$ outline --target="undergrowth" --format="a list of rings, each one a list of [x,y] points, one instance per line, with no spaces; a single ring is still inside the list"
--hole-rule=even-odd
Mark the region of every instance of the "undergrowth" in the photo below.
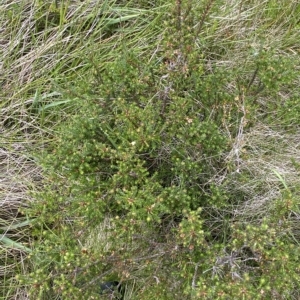
[[[1,292],[4,299],[95,299],[101,299],[100,283],[109,280],[119,280],[125,288],[124,299],[299,299],[299,225],[298,160],[299,94],[297,21],[298,6],[292,1],[273,2],[208,0],[204,1],[182,0],[159,4],[146,1],[62,2],[44,1],[12,3],[8,0],[0,9],[8,13],[1,19],[6,46],[3,52],[2,94],[5,100],[2,105],[1,129],[5,135],[1,142],[3,177],[6,181],[3,195],[20,195],[16,200],[2,201],[5,213],[1,217],[1,261],[6,267],[1,274]],[[25,38],[15,40],[15,45],[7,39],[9,35],[19,37],[21,32]]]

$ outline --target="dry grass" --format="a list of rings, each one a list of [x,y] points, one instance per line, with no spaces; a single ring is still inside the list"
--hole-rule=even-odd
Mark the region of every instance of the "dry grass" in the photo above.
[[[244,183],[240,182],[233,184],[237,190],[248,197],[236,211],[237,214],[246,217],[247,215],[264,216],[268,213],[268,205],[272,204],[273,200],[280,198],[284,187],[280,179],[276,174],[276,172],[281,175],[289,188],[297,193],[299,171],[292,162],[292,158],[298,162],[300,158],[300,153],[299,148],[300,138],[299,134],[290,134],[277,128],[273,129],[267,125],[259,124],[243,135],[243,142],[238,149],[240,154],[238,162],[239,168],[234,171],[243,174],[247,174],[246,178]]]
[[[28,228],[29,223],[25,216],[20,212],[32,201],[28,193],[28,189],[40,180],[40,168],[32,161],[30,161],[26,154],[28,154],[23,142],[19,142],[9,143],[1,138],[0,163],[0,205],[1,209],[0,222],[1,231],[0,260],[1,261],[0,276],[3,280],[1,280],[1,292],[7,291],[7,295],[2,299],[20,299],[22,292],[12,293],[10,296],[10,291],[15,289],[17,285],[13,278],[17,270],[22,273],[27,269],[23,263],[28,253],[27,249],[30,245],[31,238]]]

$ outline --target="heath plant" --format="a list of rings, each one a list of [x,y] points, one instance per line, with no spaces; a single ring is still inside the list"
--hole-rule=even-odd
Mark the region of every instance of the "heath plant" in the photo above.
[[[297,4],[286,1],[279,3],[272,1],[176,0],[165,3],[144,1],[86,1],[36,1],[33,6],[24,5],[31,13],[27,22],[34,31],[17,45],[11,71],[3,80],[5,87],[17,71],[24,71],[17,81],[17,86],[23,86],[30,100],[22,102],[22,122],[31,126],[18,126],[18,114],[9,103],[19,95],[6,90],[5,95],[13,95],[8,102],[10,118],[4,118],[3,129],[19,128],[18,134],[36,134],[43,128],[43,141],[33,140],[30,159],[39,166],[39,179],[30,193],[31,204],[18,210],[28,227],[26,243],[13,244],[27,255],[17,275],[8,277],[10,283],[26,291],[30,299],[102,299],[100,284],[107,281],[117,281],[126,287],[125,299],[296,299],[299,295],[299,232],[298,228],[299,204],[298,120],[299,108],[297,100],[299,89],[296,29]],[[18,7],[8,6],[10,22],[15,35],[25,20],[13,17]],[[4,234],[1,241],[13,242],[13,235]],[[3,64],[9,65],[9,54],[7,50]],[[27,57],[27,69],[20,63]]]

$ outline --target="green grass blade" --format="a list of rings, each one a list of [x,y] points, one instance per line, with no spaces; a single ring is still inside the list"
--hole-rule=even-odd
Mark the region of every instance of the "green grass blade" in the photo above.
[[[9,230],[13,230],[23,227],[27,226],[31,224],[33,220],[26,220],[26,221],[18,223],[18,224],[9,225],[5,226],[1,226],[0,229],[5,231]]]
[[[25,251],[26,252],[30,253],[33,251],[29,248],[28,248],[25,246],[19,243],[14,241],[9,238],[4,236],[5,235],[0,235],[0,242],[2,242],[5,246],[10,248],[14,248]]]
[[[284,179],[283,178],[276,170],[272,169],[273,173],[278,177],[280,181],[283,185],[288,192],[289,190],[289,189]]]
[[[50,108],[51,108],[64,104],[71,102],[73,100],[62,100],[60,101],[56,101],[46,105],[38,109],[40,110],[37,111],[42,112]]]

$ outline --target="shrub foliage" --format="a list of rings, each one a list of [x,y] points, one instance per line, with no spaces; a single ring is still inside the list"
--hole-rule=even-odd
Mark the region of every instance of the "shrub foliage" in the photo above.
[[[231,167],[224,158],[231,146],[228,134],[236,135],[241,114],[239,93],[247,88],[231,92],[228,86],[233,78],[237,78],[235,68],[229,71],[219,66],[208,67],[207,53],[199,45],[200,34],[206,31],[210,15],[218,11],[218,1],[205,1],[193,11],[193,1],[176,1],[165,23],[166,29],[158,41],[156,51],[147,56],[123,47],[121,54],[100,71],[94,63],[94,78],[86,78],[82,99],[76,99],[77,113],[58,129],[55,141],[41,159],[46,173],[43,191],[36,194],[38,200],[27,212],[35,218],[36,252],[34,256],[35,265],[30,278],[20,280],[34,285],[32,292],[36,299],[60,295],[65,299],[99,299],[99,282],[105,278],[130,282],[135,276],[149,280],[148,286],[135,292],[137,299],[177,298],[210,299],[274,299],[280,295],[287,297],[296,290],[299,280],[297,245],[292,240],[286,216],[296,204],[293,193],[285,191],[275,207],[272,216],[254,226],[241,221],[226,213],[226,209],[235,203],[238,195],[230,193],[214,178]],[[263,84],[275,93],[279,87],[272,89],[275,73],[269,65],[261,75]],[[214,217],[219,212],[219,227],[212,231],[207,220]],[[248,100],[251,100],[249,78],[236,80],[249,89]],[[255,111],[257,104],[248,104],[249,110]],[[110,226],[101,227],[109,218]],[[168,285],[170,273],[173,279],[172,284]],[[287,230],[281,236],[283,225]]]

